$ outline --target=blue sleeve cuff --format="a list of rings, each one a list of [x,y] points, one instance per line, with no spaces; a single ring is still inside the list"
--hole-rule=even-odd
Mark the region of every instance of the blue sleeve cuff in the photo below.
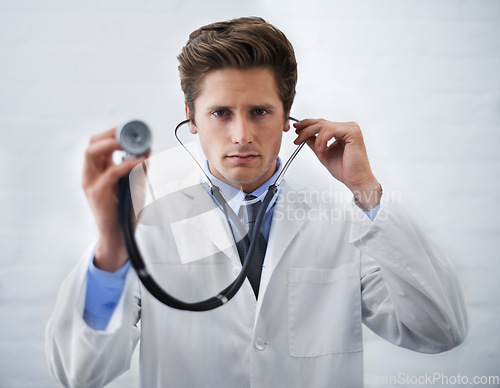
[[[368,211],[365,211],[363,210],[368,217],[373,221],[378,213],[378,212],[380,208],[380,204],[378,205],[372,209]]]
[[[97,330],[105,330],[117,305],[124,288],[127,274],[131,265],[129,261],[121,268],[114,272],[109,272],[101,270],[95,266],[92,258],[87,273],[87,284],[85,304],[83,317],[86,323],[91,327]]]

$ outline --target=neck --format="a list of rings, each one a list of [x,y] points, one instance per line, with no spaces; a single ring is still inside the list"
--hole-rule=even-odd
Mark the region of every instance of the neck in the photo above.
[[[211,174],[218,179],[231,186],[247,194],[252,193],[261,186],[273,176],[279,166],[275,160],[273,165],[261,176],[252,182],[239,182],[228,179],[217,170],[207,161],[208,168]]]

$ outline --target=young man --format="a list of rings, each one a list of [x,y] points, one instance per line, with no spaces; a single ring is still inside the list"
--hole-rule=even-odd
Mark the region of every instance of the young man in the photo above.
[[[398,345],[421,352],[434,353],[451,349],[463,340],[466,332],[466,314],[460,288],[449,262],[425,236],[398,204],[385,199],[369,165],[361,131],[357,124],[308,119],[294,125],[297,135],[296,144],[304,140],[335,179],[341,181],[354,193],[353,217],[326,220],[292,216],[299,209],[307,213],[326,205],[335,210],[338,204],[298,200],[298,193],[289,183],[284,184],[278,201],[267,211],[263,234],[267,244],[263,267],[256,282],[249,281],[228,304],[210,312],[196,313],[174,310],[159,303],[140,285],[127,260],[117,216],[117,181],[146,156],[115,166],[111,160],[111,153],[120,148],[111,130],[93,137],[86,151],[83,186],[99,229],[99,239],[90,262],[88,258],[75,269],[64,284],[47,329],[47,354],[52,373],[63,385],[75,387],[103,386],[128,369],[135,344],[141,339],[141,387],[359,387],[363,386],[361,323],[365,324],[381,336]],[[179,56],[181,79],[191,133],[197,133],[213,179],[251,194],[260,192],[272,182],[281,169],[277,158],[283,132],[290,130],[288,119],[295,92],[297,73],[293,47],[279,30],[257,18],[244,18],[203,27],[193,33]]]

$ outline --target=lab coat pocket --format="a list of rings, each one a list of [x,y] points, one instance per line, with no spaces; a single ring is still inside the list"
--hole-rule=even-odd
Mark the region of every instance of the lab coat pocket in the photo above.
[[[361,305],[360,300],[360,285],[358,273],[354,265],[343,265],[332,269],[313,269],[291,268],[288,273],[288,293],[289,313],[288,331],[289,349],[291,357],[316,357],[330,354],[362,351]]]

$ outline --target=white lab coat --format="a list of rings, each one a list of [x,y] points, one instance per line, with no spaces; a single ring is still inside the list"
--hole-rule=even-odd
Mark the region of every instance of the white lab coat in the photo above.
[[[293,189],[285,182],[275,209],[257,302],[248,280],[232,301],[217,309],[206,312],[190,312],[174,310],[161,304],[145,290],[133,271],[129,272],[125,290],[106,331],[96,331],[87,326],[82,317],[84,303],[88,257],[70,274],[61,288],[53,315],[47,326],[47,355],[52,373],[66,387],[101,387],[129,368],[132,352],[140,339],[140,387],[224,388],[319,387],[354,388],[363,386],[363,359],[362,323],[392,343],[421,352],[434,353],[451,349],[465,338],[467,327],[465,307],[460,287],[450,262],[426,236],[399,204],[383,199],[378,215],[373,222],[354,204],[346,208],[314,193]],[[180,250],[196,249],[214,228],[194,221],[189,227],[196,229],[196,244],[190,243]],[[240,266],[234,246],[234,267]]]

